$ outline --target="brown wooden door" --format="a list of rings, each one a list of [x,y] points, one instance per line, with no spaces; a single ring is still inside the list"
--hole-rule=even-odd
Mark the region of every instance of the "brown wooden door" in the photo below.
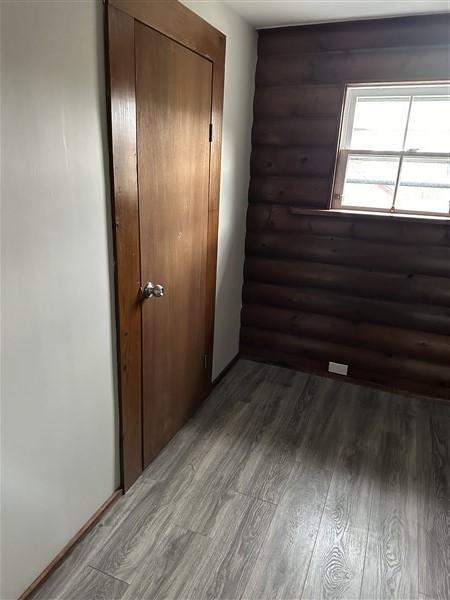
[[[135,22],[137,149],[141,268],[141,283],[151,282],[164,285],[164,296],[142,300],[143,440],[143,458],[145,467],[183,424],[203,398],[206,382],[205,358],[206,274],[210,153],[209,130],[211,119],[212,65],[210,61],[145,25]]]
[[[211,390],[220,173],[223,88],[226,39],[224,35],[176,0],[107,0],[106,33],[110,128],[110,148],[114,237],[118,347],[121,462],[123,487],[127,491],[146,466]],[[140,299],[139,288],[148,281],[166,286],[163,298]],[[212,139],[209,143],[209,123],[212,127]]]

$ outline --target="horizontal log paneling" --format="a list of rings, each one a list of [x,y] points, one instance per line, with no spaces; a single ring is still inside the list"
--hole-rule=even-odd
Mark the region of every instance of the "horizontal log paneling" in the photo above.
[[[331,24],[260,31],[254,107],[253,144],[244,277],[241,354],[296,368],[326,370],[330,360],[349,364],[350,378],[450,399],[450,223],[442,221],[326,211],[330,202],[338,132],[345,84],[441,80],[449,79],[449,15]]]
[[[259,56],[267,54],[297,54],[309,52],[397,47],[406,46],[415,46],[419,41],[421,46],[430,45],[444,45],[448,43],[449,37],[449,14],[443,14],[404,18],[394,18],[361,22],[347,22],[309,26],[293,27],[286,29],[279,28],[265,31],[260,35],[258,51]]]
[[[422,360],[440,363],[446,365],[450,365],[450,337],[427,332],[405,331],[401,328],[363,322],[362,323],[316,313],[254,304],[247,304],[242,310],[242,325],[249,327],[259,327],[263,322],[265,329],[302,336],[327,340],[359,348],[373,349],[390,354],[397,354]]]
[[[324,208],[327,206],[330,192],[330,184],[329,177],[303,177],[281,176],[260,176],[253,174],[251,178],[249,192],[249,201],[266,203],[287,204],[291,206],[295,206],[319,208]]]
[[[392,244],[325,236],[299,235],[290,233],[266,231],[248,232],[246,242],[247,254],[251,256],[260,256],[304,260],[341,265],[357,266],[370,270],[376,270],[384,272],[410,272],[446,278],[449,274],[450,258],[450,248],[443,246],[404,246]],[[444,278],[444,284],[448,284],[448,280]]]
[[[247,256],[244,272],[248,280],[298,287],[305,286],[345,292],[364,297],[380,298],[392,301],[405,301],[450,307],[450,280],[442,277],[433,277],[408,273],[383,273],[376,271],[371,272],[360,269],[337,265],[310,262],[306,261],[292,261],[274,260],[267,258]]]
[[[319,117],[309,118],[305,117],[299,118],[286,117],[282,118],[254,120],[252,140],[254,145],[297,146],[299,138],[307,146],[333,146],[335,142],[337,134],[337,123],[335,117]]]
[[[404,330],[416,330],[424,332],[432,332],[441,335],[450,336],[450,307],[434,306],[424,304],[369,298],[317,288],[303,287],[298,288],[250,281],[246,281],[243,290],[244,304],[262,304],[270,306],[300,310],[345,318],[353,322],[370,323],[395,326]]]
[[[325,176],[330,177],[333,171],[335,158],[335,149],[332,147],[288,147],[290,148],[271,146],[268,145],[262,146],[257,145],[253,147],[251,158],[251,165],[252,173],[259,175],[276,175],[305,176]]]
[[[259,88],[254,100],[253,107],[255,118],[268,116],[273,117],[336,117],[341,109],[342,95],[342,85],[298,85],[275,87]]]
[[[365,218],[361,215],[338,213],[330,211],[314,214],[308,214],[304,212],[295,213],[289,207],[281,206],[270,206],[254,204],[249,206],[247,218],[249,230],[254,231],[263,228],[281,232],[322,236],[331,236],[359,240],[366,240],[416,246],[419,239],[421,245],[450,246],[450,224],[442,224],[425,222],[417,224],[406,221],[401,218],[396,218],[380,220],[370,216]],[[255,190],[255,199],[258,191],[262,191],[264,183],[269,178],[260,178],[261,185],[260,190]],[[272,185],[275,199],[276,181]],[[293,195],[295,190],[295,182],[292,186]]]
[[[306,83],[334,83],[348,81],[366,82],[373,81],[420,81],[446,79],[449,75],[448,46],[439,47],[431,47],[349,52],[338,52],[325,55],[321,53],[298,55],[270,55],[259,58],[256,73],[256,84],[266,86],[288,85]]]
[[[277,332],[261,328],[254,328],[242,326],[241,337],[244,344],[252,346],[270,347],[277,351],[281,351],[296,355],[314,359],[324,359],[350,365],[349,373],[352,377],[352,367],[355,366],[373,372],[382,371],[394,377],[399,376],[408,379],[415,379],[435,385],[439,389],[446,390],[447,395],[450,391],[450,370],[448,366],[409,358],[362,348],[356,348],[342,344],[320,339]]]

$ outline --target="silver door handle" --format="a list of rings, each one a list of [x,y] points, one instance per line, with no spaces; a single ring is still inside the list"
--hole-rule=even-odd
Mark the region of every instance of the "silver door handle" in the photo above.
[[[164,296],[164,287],[159,284],[154,284],[151,282],[147,282],[144,287],[141,288],[141,293],[143,301],[144,300],[149,298],[154,297],[158,298]]]

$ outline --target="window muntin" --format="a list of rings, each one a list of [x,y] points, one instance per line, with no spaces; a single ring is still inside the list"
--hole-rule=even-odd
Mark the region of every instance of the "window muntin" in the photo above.
[[[450,84],[445,84],[404,85],[349,86],[346,95],[332,206],[333,208],[398,213],[450,216]]]

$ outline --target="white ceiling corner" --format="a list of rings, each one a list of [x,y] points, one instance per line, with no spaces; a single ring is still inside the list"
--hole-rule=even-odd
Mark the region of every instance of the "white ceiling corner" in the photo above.
[[[256,28],[278,27],[288,25],[297,25],[325,22],[342,21],[423,14],[450,12],[450,0],[221,0],[235,11]]]

